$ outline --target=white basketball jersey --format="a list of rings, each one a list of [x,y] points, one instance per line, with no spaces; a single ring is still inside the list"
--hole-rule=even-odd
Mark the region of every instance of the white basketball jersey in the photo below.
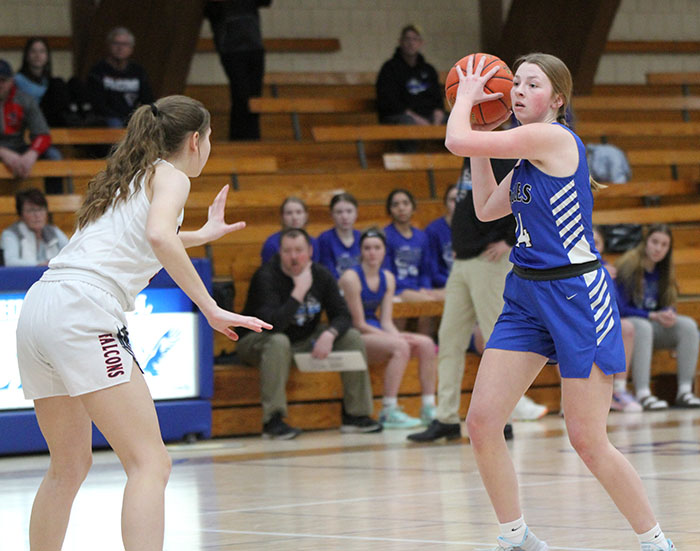
[[[101,217],[75,232],[69,242],[49,264],[50,270],[45,274],[51,279],[60,279],[67,278],[87,280],[115,294],[126,311],[133,310],[135,296],[147,286],[150,280],[162,267],[146,238],[146,225],[150,204],[145,187],[144,176],[142,176],[140,189],[125,202],[119,202],[116,207],[110,206]],[[178,216],[178,227],[182,224],[184,211]],[[134,179],[129,185],[132,194],[134,187]]]

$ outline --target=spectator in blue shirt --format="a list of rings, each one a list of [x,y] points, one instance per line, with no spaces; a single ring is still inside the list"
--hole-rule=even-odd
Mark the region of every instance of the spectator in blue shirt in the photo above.
[[[700,408],[700,399],[693,392],[693,383],[696,373],[700,340],[697,324],[694,319],[676,313],[677,288],[672,259],[672,232],[666,224],[655,224],[649,227],[645,238],[638,246],[624,254],[618,261],[616,282],[618,306],[621,318],[627,318],[633,323],[635,330],[634,350],[631,367],[637,399],[645,410],[655,410],[668,408],[667,402],[651,394],[650,381],[652,354],[654,348],[675,349],[677,357],[677,395],[675,401],[676,407],[691,408]]]
[[[395,189],[387,196],[386,209],[393,221],[384,228],[386,239],[386,254],[384,266],[394,274],[396,281],[396,294],[399,300],[407,302],[441,300],[441,294],[432,288],[432,278],[427,234],[411,224],[413,214],[416,208],[416,202],[411,192],[405,189]],[[418,332],[433,335],[433,325],[431,317],[420,317],[418,321]],[[397,324],[402,330],[405,320],[398,320]]]
[[[334,223],[334,227],[320,234],[317,240],[317,247],[319,251],[320,263],[330,270],[336,279],[339,279],[344,271],[360,264],[360,232],[354,228],[357,217],[358,202],[351,193],[342,192],[333,196],[330,202],[330,210]]]
[[[444,289],[450,271],[453,263],[454,255],[452,246],[451,223],[455,208],[457,196],[457,185],[453,184],[447,188],[443,198],[445,208],[445,215],[433,221],[424,229],[428,237],[430,258],[432,277],[432,285],[434,289]]]
[[[283,202],[280,207],[280,211],[282,226],[282,230],[276,232],[268,237],[264,243],[261,252],[262,264],[267,262],[280,250],[280,236],[282,231],[286,228],[305,229],[308,219],[308,208],[305,202],[300,198],[293,196],[289,196]],[[315,263],[319,261],[319,251],[316,240],[311,236],[311,242],[313,250],[312,259]]]

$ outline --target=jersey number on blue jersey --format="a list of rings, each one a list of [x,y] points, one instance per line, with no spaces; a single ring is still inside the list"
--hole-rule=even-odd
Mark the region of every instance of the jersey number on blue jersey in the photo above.
[[[527,230],[523,225],[523,224],[520,212],[517,215],[517,226],[516,231],[517,239],[516,246],[532,247],[532,245],[529,232]]]

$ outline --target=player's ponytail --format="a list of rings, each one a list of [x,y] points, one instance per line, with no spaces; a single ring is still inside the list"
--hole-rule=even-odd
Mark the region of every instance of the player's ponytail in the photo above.
[[[210,124],[210,117],[208,112],[200,102],[184,96],[168,96],[159,100],[153,104],[140,106],[131,117],[124,138],[116,145],[107,161],[107,166],[90,181],[84,202],[77,214],[77,228],[82,228],[100,217],[111,206],[130,198],[129,183],[134,180],[134,193],[140,189],[141,177],[145,175],[144,181],[147,186],[155,171],[154,162],[160,158],[165,158],[178,151],[189,135],[194,132],[199,132],[200,136],[204,136]]]

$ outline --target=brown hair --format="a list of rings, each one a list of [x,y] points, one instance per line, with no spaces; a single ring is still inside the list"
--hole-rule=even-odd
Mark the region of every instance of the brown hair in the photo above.
[[[522,63],[529,63],[537,65],[544,73],[552,85],[553,95],[562,97],[562,103],[557,112],[556,121],[568,127],[566,116],[566,112],[571,102],[573,90],[573,80],[570,71],[564,62],[557,57],[550,54],[535,52],[519,57],[515,62],[513,66],[514,74]],[[606,187],[608,187],[597,182],[589,175],[590,186],[593,191],[597,191]]]
[[[649,226],[642,241],[634,248],[628,251],[616,261],[617,273],[617,279],[628,292],[636,305],[641,305],[643,300],[643,291],[644,269],[643,262],[646,257],[646,248],[648,240],[653,233],[660,232],[670,237],[670,244],[668,252],[664,258],[655,265],[659,272],[659,281],[658,285],[659,293],[659,308],[664,308],[676,304],[678,291],[672,256],[673,248],[673,237],[670,227],[665,224],[654,224]]]
[[[141,106],[133,114],[128,124],[125,136],[115,147],[107,161],[107,166],[90,181],[85,199],[77,214],[78,228],[83,228],[103,215],[110,206],[115,206],[121,201],[126,201],[131,197],[130,182],[134,181],[133,194],[140,189],[142,175],[147,186],[155,172],[154,162],[160,158],[165,158],[177,152],[191,133],[198,132],[203,138],[210,124],[210,115],[201,102],[181,95],[163,97],[153,104]]]
[[[25,204],[30,203],[48,210],[48,202],[43,192],[37,188],[28,188],[23,190],[18,191],[15,196],[15,201],[16,211],[19,216],[21,216]]]

